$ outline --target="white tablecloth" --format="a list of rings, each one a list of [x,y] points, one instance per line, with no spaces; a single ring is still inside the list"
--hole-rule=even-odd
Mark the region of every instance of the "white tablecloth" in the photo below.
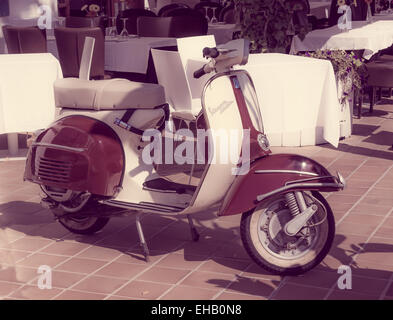
[[[390,47],[393,43],[393,21],[377,21],[371,24],[368,24],[364,21],[352,21],[352,29],[346,32],[342,32],[336,25],[326,29],[314,30],[306,35],[304,41],[301,41],[297,36],[293,37],[291,48],[291,53],[296,53],[300,51],[315,51],[319,49],[325,49],[336,50],[340,49],[345,50],[364,50],[364,58],[369,59],[374,54],[383,49]]]
[[[329,18],[330,2],[309,2],[310,6],[310,14],[314,16],[319,19],[325,18]]]
[[[145,74],[147,71],[149,54],[151,48],[156,48],[166,46],[176,46],[176,39],[172,38],[142,37],[140,38],[130,38],[125,41],[109,40],[105,40],[105,70],[121,72],[131,72]],[[58,57],[56,42],[54,37],[48,37],[48,51]]]
[[[55,106],[53,88],[53,84],[55,80],[62,77],[62,72],[58,60],[49,53],[43,54],[6,54],[0,55],[0,134],[4,133],[29,132],[46,127],[54,120],[55,114]]]
[[[254,54],[250,55],[248,64],[237,68],[247,70],[253,79],[256,89],[266,133],[273,146],[296,146],[313,145],[328,142],[337,147],[340,134],[340,116],[341,108],[337,95],[337,87],[332,66],[329,61],[289,55],[271,53],[273,54]]]

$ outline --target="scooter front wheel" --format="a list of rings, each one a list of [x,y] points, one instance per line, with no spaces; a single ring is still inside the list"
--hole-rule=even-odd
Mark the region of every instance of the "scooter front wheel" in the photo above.
[[[302,229],[294,236],[290,236],[285,233],[283,229],[286,223],[293,218],[283,194],[267,200],[254,209],[242,214],[240,230],[243,244],[250,257],[259,265],[270,272],[281,275],[298,275],[306,272],[313,268],[323,260],[330,250],[335,234],[335,225],[333,213],[329,205],[322,195],[317,192],[307,193],[303,192],[307,204],[315,203],[318,207],[317,211]]]

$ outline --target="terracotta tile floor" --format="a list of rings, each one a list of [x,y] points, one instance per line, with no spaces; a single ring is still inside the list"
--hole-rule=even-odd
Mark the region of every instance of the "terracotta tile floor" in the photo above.
[[[333,209],[337,225],[337,232],[332,251],[319,266],[304,276],[284,278],[270,274],[253,263],[243,249],[238,230],[240,215],[212,220],[213,213],[201,213],[195,217],[195,224],[201,235],[200,242],[194,243],[190,240],[187,221],[183,218],[144,216],[143,223],[152,255],[149,263],[144,262],[137,244],[137,234],[133,218],[113,218],[102,232],[91,237],[72,235],[57,223],[49,212],[40,206],[37,186],[22,181],[24,161],[2,158],[0,162],[0,298],[7,299],[253,299],[393,299],[393,106],[389,100],[384,100],[371,115],[366,115],[360,120],[354,119],[354,129],[351,137],[341,141],[339,148],[335,149],[327,145],[306,147],[272,148],[274,152],[290,152],[309,156],[325,165],[332,172],[338,170],[347,178],[348,186],[342,193],[325,194]],[[40,290],[37,286],[37,267],[45,264],[52,268],[52,290]],[[337,287],[338,267],[345,264],[352,266],[352,290],[341,290]]]

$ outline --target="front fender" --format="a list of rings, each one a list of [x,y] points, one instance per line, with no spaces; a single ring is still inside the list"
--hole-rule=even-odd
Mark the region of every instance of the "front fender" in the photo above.
[[[331,175],[327,169],[317,162],[309,158],[300,155],[288,154],[273,154],[260,159],[251,164],[249,174],[236,177],[225,197],[218,214],[220,216],[237,214],[251,210],[261,201],[271,196],[282,193],[295,190],[317,190],[326,192],[337,191],[344,188],[344,182],[341,176],[338,178]]]

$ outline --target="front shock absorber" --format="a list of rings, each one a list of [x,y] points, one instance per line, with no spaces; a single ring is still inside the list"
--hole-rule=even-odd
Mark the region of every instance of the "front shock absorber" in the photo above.
[[[300,212],[299,207],[297,203],[295,195],[293,192],[290,192],[285,194],[285,198],[288,206],[292,215],[295,216],[299,214]]]

